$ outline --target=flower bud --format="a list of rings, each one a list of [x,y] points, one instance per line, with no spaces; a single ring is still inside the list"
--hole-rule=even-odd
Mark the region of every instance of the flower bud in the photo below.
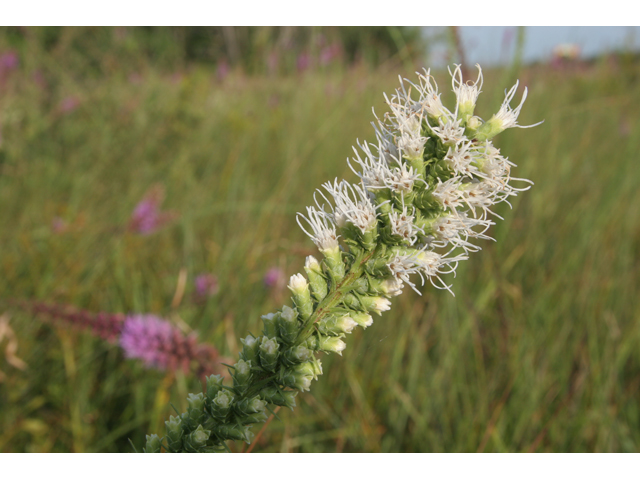
[[[313,295],[318,302],[325,298],[328,292],[328,287],[320,264],[316,258],[312,256],[307,256],[305,262],[305,271],[309,277],[309,281]]]
[[[291,276],[289,281],[288,288],[295,294],[299,294],[303,292],[308,289],[308,283],[302,274],[298,273]]]
[[[259,347],[259,342],[256,338],[251,335],[249,335],[239,341],[244,345],[241,354],[242,358],[249,363],[250,361],[255,363],[258,355]]]
[[[157,434],[153,434],[151,435],[146,435],[146,446],[144,450],[145,453],[161,453],[161,441]]]
[[[253,436],[250,426],[233,426],[229,425],[219,424],[214,427],[214,432],[218,438],[226,440],[236,440],[243,441],[247,443],[250,443]]]
[[[390,277],[381,282],[380,287],[380,292],[388,296],[397,296],[401,294],[403,286],[403,282],[395,277]]]
[[[285,364],[292,365],[304,362],[311,360],[313,356],[312,352],[306,347],[302,345],[299,345],[294,347],[290,348],[284,352],[283,357],[283,361]]]
[[[182,441],[183,431],[181,418],[179,417],[170,416],[170,420],[165,422],[167,433],[167,441],[169,452],[178,451],[182,448]]]
[[[477,116],[473,116],[468,120],[466,128],[474,132],[483,124],[483,120],[479,117]]]
[[[282,383],[286,386],[302,391],[309,391],[311,383],[314,377],[313,372],[313,366],[309,362],[297,365],[286,371],[282,378]]]
[[[358,325],[353,319],[346,315],[340,316],[329,316],[322,318],[318,324],[318,330],[322,333],[328,335],[338,335],[351,333],[353,329]]]
[[[372,325],[373,321],[371,315],[365,313],[357,312],[353,312],[348,315],[358,324],[358,325],[366,329],[368,327]]]
[[[246,362],[240,359],[234,366],[234,372],[233,376],[234,382],[234,386],[241,391],[244,391],[248,386],[251,376],[251,361]]]
[[[344,263],[342,259],[342,254],[339,247],[337,246],[331,249],[321,250],[321,252],[325,257],[326,263],[331,277],[335,285],[343,279],[345,275],[345,267]]]
[[[265,337],[271,338],[275,338],[278,334],[277,320],[280,314],[269,313],[261,317],[263,321],[264,325],[263,332]]]
[[[381,316],[381,312],[390,310],[391,302],[387,299],[383,297],[366,297],[364,296],[360,298],[363,307],[370,312],[373,312]]]
[[[307,347],[309,350],[313,352],[319,350],[319,345],[318,336],[316,333],[315,335],[311,335],[304,343],[303,345]]]
[[[279,352],[279,345],[277,341],[273,338],[263,337],[262,341],[259,348],[260,352],[259,351],[261,365],[265,370],[270,371],[274,371],[277,365],[278,356]]]
[[[364,276],[355,280],[352,285],[354,291],[355,291],[360,294],[365,294],[369,293],[370,285],[369,286],[370,282],[371,281]]]
[[[278,317],[278,330],[281,338],[285,343],[292,344],[295,340],[299,332],[299,328],[297,311],[285,305]]]
[[[191,447],[192,451],[197,451],[201,448],[204,447],[211,434],[211,430],[206,430],[199,424],[195,431],[188,435],[185,441],[185,446]]]
[[[219,420],[224,420],[229,412],[231,405],[233,401],[233,395],[229,391],[225,390],[220,390],[212,402],[212,406],[211,408],[213,417]]]
[[[236,406],[236,410],[242,414],[245,415],[259,414],[264,413],[266,405],[266,401],[261,400],[259,396],[256,396],[251,399],[246,398],[240,402]]]
[[[309,285],[306,279],[300,274],[296,274],[290,277],[289,288],[293,294],[293,299],[303,321],[309,318],[313,311],[313,303],[310,294]]]
[[[315,357],[311,363],[310,361],[312,368],[312,372],[314,376],[314,379],[317,380],[318,376],[323,374],[322,364],[320,360],[316,358]]]
[[[310,271],[316,274],[321,275],[323,274],[322,269],[320,263],[314,256],[310,255],[305,258],[305,271],[309,272]]]
[[[298,392],[296,391],[285,391],[277,387],[271,386],[263,389],[260,394],[263,400],[271,404],[288,407],[292,410],[296,406],[295,397]]]
[[[310,375],[313,380],[317,380],[317,376],[322,373],[319,361],[311,361],[313,362],[308,362],[295,366],[293,369],[295,372],[306,375]]]
[[[197,394],[198,395],[190,393],[187,398],[188,406],[187,410],[189,418],[193,424],[197,424],[201,422],[205,414],[204,410],[205,404],[205,395],[201,392]]]
[[[207,397],[211,402],[215,398],[218,393],[222,388],[223,377],[219,375],[212,375],[206,378],[206,383],[207,393]]]
[[[246,380],[250,376],[251,370],[251,361],[247,362],[240,359],[234,366],[235,370],[235,376],[241,379]]]
[[[346,347],[346,343],[341,340],[340,338],[321,335],[318,335],[319,342],[318,344],[319,350],[326,352],[335,352],[342,356],[342,352]]]

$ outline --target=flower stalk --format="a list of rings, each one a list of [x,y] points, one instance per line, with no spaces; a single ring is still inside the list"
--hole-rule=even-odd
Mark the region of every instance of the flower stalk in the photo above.
[[[290,278],[291,304],[262,317],[264,325],[262,335],[243,338],[239,361],[229,369],[232,385],[224,385],[221,376],[208,377],[206,392],[190,397],[189,410],[166,422],[167,432],[164,437],[148,436],[146,452],[212,452],[229,450],[225,443],[230,440],[250,442],[252,425],[267,420],[266,412],[282,406],[293,409],[297,392],[307,390],[323,371],[318,353],[341,353],[347,347],[344,338],[358,326],[366,328],[373,323],[373,313],[380,315],[391,308],[391,298],[401,294],[406,284],[420,294],[414,278],[453,292],[443,277],[455,271],[459,262],[481,248],[471,240],[491,238],[486,233],[497,216],[490,207],[530,188],[531,181],[511,177],[511,164],[490,141],[493,137],[508,128],[519,127],[517,119],[527,94],[514,110],[510,106],[518,84],[508,92],[499,112],[486,122],[475,115],[475,106],[482,84],[481,68],[475,83],[465,83],[459,66],[451,73],[453,90],[458,100],[452,112],[442,104],[437,87],[428,70],[418,74],[418,83],[401,80],[401,87],[387,101],[390,111],[375,126],[377,143],[361,145],[350,165],[361,181],[357,184],[337,180],[325,183],[315,198],[316,206],[306,207],[306,215],[298,214],[298,224],[317,246],[323,258],[307,257],[304,268],[307,275],[295,274]],[[523,186],[512,186],[511,181],[521,182]]]

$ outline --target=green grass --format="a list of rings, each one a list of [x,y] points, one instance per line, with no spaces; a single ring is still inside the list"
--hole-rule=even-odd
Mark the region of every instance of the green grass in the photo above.
[[[17,355],[28,364],[24,371],[14,368],[0,353],[0,451],[130,451],[129,438],[140,447],[171,413],[170,401],[180,410],[186,408],[186,393],[200,390],[198,379],[147,370],[133,360],[124,360],[119,348],[77,331],[57,327],[8,305],[7,299],[32,299],[71,304],[94,311],[153,312],[184,323],[226,355],[236,355],[240,337],[260,329],[260,315],[281,307],[287,292],[268,292],[261,278],[271,266],[280,266],[290,275],[301,271],[305,256],[316,250],[295,223],[295,213],[311,203],[314,189],[333,177],[356,179],[345,163],[357,138],[372,140],[371,106],[384,113],[382,91],[393,92],[399,72],[357,70],[277,79],[232,77],[220,84],[206,67],[190,69],[179,80],[148,67],[137,84],[119,70],[98,80],[67,71],[38,56],[0,85],[2,138],[0,149],[0,298],[17,338]],[[497,141],[504,154],[519,165],[514,175],[532,179],[536,186],[497,210],[504,218],[490,231],[495,239],[461,265],[451,295],[428,286],[421,297],[409,290],[370,328],[350,336],[344,356],[324,356],[324,375],[299,399],[296,411],[280,411],[253,451],[447,451],[637,451],[640,447],[640,311],[638,303],[640,230],[639,153],[640,66],[631,62],[613,66],[603,63],[578,71],[556,72],[537,66],[520,73],[530,92],[520,123],[546,122],[531,130],[509,130]],[[159,182],[166,188],[165,208],[180,212],[180,219],[147,238],[122,231],[132,210],[148,188]],[[510,81],[502,71],[488,72],[477,112],[485,118],[496,110]],[[220,278],[220,293],[202,306],[189,301],[193,277],[211,271]],[[171,307],[180,270],[186,268],[190,286],[180,306]],[[74,112],[62,114],[58,102],[72,94],[82,102]],[[50,87],[42,89],[31,79],[34,68],[45,68]],[[64,234],[53,234],[49,225],[57,215],[71,225]],[[438,74],[441,90],[449,91],[449,76]]]

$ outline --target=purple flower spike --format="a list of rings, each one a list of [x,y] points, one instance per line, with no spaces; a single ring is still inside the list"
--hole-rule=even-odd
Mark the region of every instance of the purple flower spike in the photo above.
[[[35,301],[31,302],[18,302],[18,305],[38,315],[43,315],[48,317],[60,326],[67,325],[82,329],[88,330],[94,335],[114,343],[117,342],[124,351],[125,357],[142,360],[146,367],[172,371],[181,369],[186,373],[191,370],[202,379],[208,375],[222,373],[222,363],[228,363],[232,360],[219,356],[218,350],[212,345],[198,342],[195,334],[185,335],[171,323],[154,315],[146,314],[131,314],[126,316],[120,313],[115,314],[104,312],[94,313],[77,309],[72,306],[49,304]]]
[[[182,338],[181,332],[175,331],[173,326],[168,322],[152,315],[135,315],[126,317],[120,339],[120,344],[124,351],[127,358],[136,358],[142,360],[147,367],[153,367],[166,370],[169,366],[175,332]]]
[[[147,367],[172,371],[180,369],[186,373],[193,367],[198,375],[210,375],[221,371],[221,360],[215,347],[205,344],[198,344],[195,333],[185,336],[179,329],[169,322],[154,315],[146,314],[135,314],[125,317],[120,338],[120,344],[127,358],[135,358],[141,360]]]

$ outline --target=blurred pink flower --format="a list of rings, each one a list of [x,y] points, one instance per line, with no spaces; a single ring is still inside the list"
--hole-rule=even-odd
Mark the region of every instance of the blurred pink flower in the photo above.
[[[143,235],[147,235],[153,233],[162,226],[174,220],[178,215],[174,212],[161,212],[160,206],[164,198],[164,188],[160,185],[156,185],[147,191],[144,197],[136,206],[132,214],[128,227],[129,231],[134,231]]]
[[[14,70],[18,68],[19,64],[19,59],[18,54],[14,51],[10,50],[6,52],[1,54],[0,55],[0,75]]]
[[[62,100],[59,104],[58,108],[61,113],[66,114],[70,113],[76,109],[80,104],[79,98],[72,96],[68,96]]]
[[[67,222],[63,219],[60,217],[56,217],[52,220],[51,224],[51,228],[53,232],[53,233],[58,234],[62,233],[67,230],[68,226]]]
[[[265,274],[263,278],[263,282],[266,287],[272,290],[279,290],[283,288],[285,284],[286,280],[285,272],[281,268],[277,267],[271,267]]]
[[[226,59],[222,59],[218,64],[217,66],[216,73],[217,76],[220,81],[224,80],[228,75],[230,72],[230,67]]]
[[[334,43],[322,49],[320,53],[320,63],[325,66],[332,62],[336,57],[340,55],[341,51],[340,44]]]
[[[208,273],[204,273],[206,274],[201,274],[196,277],[194,282],[195,284],[196,294],[201,300],[207,297],[214,296],[219,292],[219,286],[218,279],[215,275]]]
[[[297,58],[296,64],[298,72],[302,72],[308,69],[311,65],[311,57],[308,53],[304,52],[300,54],[299,54]]]

